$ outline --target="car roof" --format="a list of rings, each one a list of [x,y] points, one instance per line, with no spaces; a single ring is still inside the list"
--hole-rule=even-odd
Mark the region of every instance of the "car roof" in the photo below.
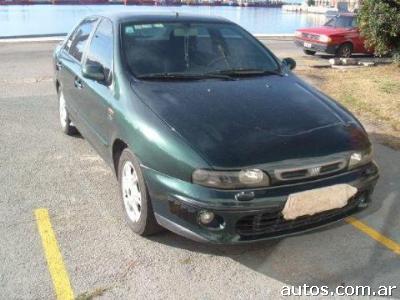
[[[223,22],[230,23],[230,21],[222,17],[201,15],[188,14],[184,14],[175,12],[167,13],[148,13],[126,12],[123,11],[119,12],[108,12],[94,15],[108,18],[116,23],[135,22],[169,22],[173,21],[194,22]],[[90,18],[95,16],[89,16]]]

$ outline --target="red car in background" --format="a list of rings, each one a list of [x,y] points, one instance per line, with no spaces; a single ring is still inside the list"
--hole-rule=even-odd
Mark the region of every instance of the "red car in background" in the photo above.
[[[338,57],[349,57],[354,53],[371,53],[364,47],[364,42],[360,35],[357,25],[357,19],[355,14],[349,13],[344,13],[336,16],[331,19],[321,27],[298,29],[295,33],[295,41],[296,45],[302,48],[305,54],[309,55],[313,55],[317,52],[322,52],[334,55]]]

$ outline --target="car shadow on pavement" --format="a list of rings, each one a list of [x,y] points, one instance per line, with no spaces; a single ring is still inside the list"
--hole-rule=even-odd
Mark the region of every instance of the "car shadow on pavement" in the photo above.
[[[75,134],[69,135],[73,138],[80,139],[84,140],[82,139],[85,139],[80,132],[76,129],[76,132],[73,133]]]
[[[316,59],[323,59],[327,60],[335,57],[334,55],[321,53],[322,54],[317,54],[313,56],[305,56],[309,58],[314,57]],[[363,59],[364,58],[373,58],[376,56],[369,54],[355,54],[351,55],[351,58]]]
[[[343,221],[308,233],[281,239],[242,245],[213,245],[196,243],[168,232],[152,237],[153,241],[189,251],[227,257],[257,272],[280,281],[284,285],[290,285],[299,286],[304,284],[320,286],[325,285],[331,288],[335,288],[340,285],[367,285],[376,291],[382,285],[397,285],[400,280],[400,261],[398,255],[376,242],[370,237]],[[367,209],[355,215],[355,217],[384,235],[398,242],[400,238],[398,231],[400,221],[398,217],[400,213],[399,190],[398,178],[399,168],[390,160],[400,156],[400,152],[376,144],[375,149],[377,161],[383,171],[370,205]],[[400,286],[394,292],[393,297],[400,298]]]
[[[297,236],[242,245],[214,245],[202,244],[194,242],[169,232],[151,238],[152,240],[169,246],[187,250],[191,252],[198,252],[211,255],[228,257],[234,261],[244,266],[268,277],[282,282],[282,286],[302,286],[306,284],[310,286],[327,286],[332,289],[340,285],[367,285],[376,291],[380,285],[398,285],[400,263],[395,254],[382,255],[382,251],[388,251],[378,244],[372,243],[367,238],[343,221],[335,225]],[[393,296],[400,297],[400,292],[396,290]]]
[[[392,135],[383,133],[373,132],[368,132],[369,135],[374,142],[379,143],[388,147],[394,150],[400,150],[400,138],[397,136]]]

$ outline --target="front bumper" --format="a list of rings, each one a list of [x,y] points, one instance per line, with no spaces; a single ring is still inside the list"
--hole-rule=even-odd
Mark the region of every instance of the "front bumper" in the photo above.
[[[296,46],[297,46],[304,49],[304,50],[308,50],[318,52],[322,52],[330,54],[335,54],[338,48],[338,46],[336,45],[320,43],[315,42],[296,38],[294,42],[295,42]],[[306,47],[305,48],[304,43],[308,43],[310,46],[311,47]]]
[[[157,221],[163,226],[178,234],[199,242],[222,243],[226,244],[243,243],[287,236],[310,230],[340,220],[365,206],[369,200],[379,176],[378,167],[372,163],[361,168],[325,178],[307,182],[270,187],[262,189],[251,190],[247,192],[254,192],[254,199],[249,201],[238,201],[235,196],[242,191],[226,191],[207,188],[164,175],[154,170],[143,167],[143,170]],[[358,192],[344,208],[328,211],[312,216],[301,217],[291,221],[284,221],[281,212],[289,195],[293,193],[332,185],[346,183],[358,188]],[[216,221],[209,226],[201,225],[198,219],[198,213],[203,210],[211,211],[217,216]]]

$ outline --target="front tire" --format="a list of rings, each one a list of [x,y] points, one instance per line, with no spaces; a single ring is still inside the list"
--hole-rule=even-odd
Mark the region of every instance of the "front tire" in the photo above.
[[[118,179],[120,187],[122,204],[124,212],[124,214],[128,224],[134,232],[142,236],[150,235],[159,232],[161,228],[155,219],[151,201],[139,163],[135,155],[126,147],[121,154],[118,166]]]
[[[315,55],[316,51],[304,49],[303,52],[307,55]]]
[[[341,45],[340,46],[336,52],[336,56],[339,57],[347,58],[351,57],[353,51],[353,47],[351,43],[345,43]]]
[[[75,135],[77,132],[76,128],[73,126],[71,121],[69,117],[69,114],[67,110],[65,98],[63,93],[61,89],[58,94],[59,102],[59,116],[61,128],[64,133],[68,135]]]

